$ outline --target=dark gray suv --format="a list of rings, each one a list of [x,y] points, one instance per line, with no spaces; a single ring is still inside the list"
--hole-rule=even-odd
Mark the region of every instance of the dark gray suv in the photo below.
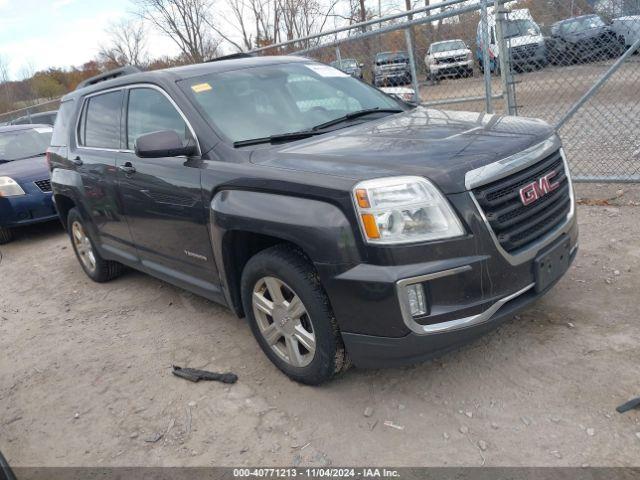
[[[548,291],[564,274],[577,253],[578,236],[573,193],[567,162],[558,135],[543,121],[483,114],[434,110],[406,105],[330,66],[293,56],[233,59],[146,73],[126,69],[89,80],[62,100],[49,154],[55,204],[83,270],[96,282],[116,278],[127,265],[226,305],[240,317],[246,316],[260,347],[275,365],[296,381],[317,385],[350,366],[377,367],[417,362],[462,344],[492,328]]]

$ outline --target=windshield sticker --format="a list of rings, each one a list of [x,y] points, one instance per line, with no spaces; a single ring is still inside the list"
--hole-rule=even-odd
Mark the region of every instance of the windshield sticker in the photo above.
[[[203,92],[212,90],[211,84],[207,83],[202,83],[191,86],[191,89],[196,93],[201,93]]]
[[[313,64],[309,64],[305,66],[322,77],[349,77],[349,75],[335,68],[325,65]]]

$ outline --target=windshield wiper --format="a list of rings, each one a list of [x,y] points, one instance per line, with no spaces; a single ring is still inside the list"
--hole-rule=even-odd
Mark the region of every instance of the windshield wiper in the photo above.
[[[398,108],[384,108],[374,107],[376,108],[366,109],[349,113],[343,116],[318,125],[310,129],[315,132],[350,120],[366,116],[371,114],[378,113],[399,113],[405,111]]]
[[[349,113],[343,116],[315,126],[311,129],[288,133],[272,135],[271,136],[245,140],[237,141],[233,143],[234,147],[238,147],[269,143],[283,142],[307,138],[316,135],[326,133],[324,129],[341,123],[347,121],[372,114],[377,113],[399,113],[405,110],[390,108],[381,108],[377,107],[375,108],[367,109]]]
[[[322,134],[323,132],[308,130],[303,130],[303,131],[280,134],[273,135],[266,137],[237,141],[233,143],[234,147],[238,147],[261,144],[264,143],[272,143],[289,141],[307,138],[312,136]]]

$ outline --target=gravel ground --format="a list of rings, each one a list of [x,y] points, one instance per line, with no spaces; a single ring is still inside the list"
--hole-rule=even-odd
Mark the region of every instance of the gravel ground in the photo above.
[[[294,384],[273,367],[258,348],[245,321],[236,319],[226,309],[142,274],[131,272],[111,283],[98,286],[87,279],[79,267],[64,232],[55,224],[25,229],[14,243],[1,247],[0,284],[0,449],[14,466],[377,465],[640,466],[640,410],[618,415],[614,407],[640,393],[640,331],[638,327],[638,292],[640,288],[640,188],[592,185],[579,187],[581,248],[574,266],[553,291],[522,314],[476,342],[439,359],[413,367],[373,371],[353,369],[332,383],[316,388]],[[170,375],[171,364],[236,372],[240,377],[238,384],[191,383]]]

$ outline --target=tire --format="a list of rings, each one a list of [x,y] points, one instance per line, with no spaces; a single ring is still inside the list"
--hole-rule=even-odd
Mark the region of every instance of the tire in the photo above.
[[[312,265],[302,252],[286,245],[279,245],[262,251],[248,261],[242,273],[241,292],[244,310],[255,338],[267,357],[284,373],[292,379],[303,384],[318,385],[347,370],[349,363],[336,320],[331,309],[329,300]]]
[[[0,244],[6,244],[12,241],[13,239],[13,232],[11,229],[4,227],[0,227]]]
[[[67,226],[67,230],[69,234],[73,249],[80,264],[87,276],[96,282],[101,283],[107,282],[116,278],[121,275],[124,269],[123,265],[117,262],[106,260],[101,257],[95,245],[88,232],[86,225],[77,208],[73,208],[68,212]]]

